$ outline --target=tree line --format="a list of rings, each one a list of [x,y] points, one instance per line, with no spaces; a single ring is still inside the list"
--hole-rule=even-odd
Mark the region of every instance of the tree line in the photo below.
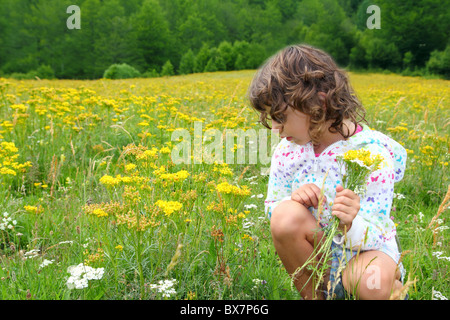
[[[129,66],[141,76],[151,76],[248,69],[256,68],[279,49],[291,43],[307,43],[323,49],[333,56],[340,66],[352,70],[387,70],[412,74],[434,73],[450,78],[450,48],[449,35],[450,7],[437,0],[297,0],[69,0],[0,0],[0,76],[29,77],[54,77],[64,79],[95,79],[103,77],[110,66],[115,66],[116,74],[121,66]],[[72,4],[80,7],[81,29],[69,29],[66,24],[69,14],[65,11]],[[380,9],[380,29],[368,29],[367,21],[371,14],[366,8],[374,4]]]

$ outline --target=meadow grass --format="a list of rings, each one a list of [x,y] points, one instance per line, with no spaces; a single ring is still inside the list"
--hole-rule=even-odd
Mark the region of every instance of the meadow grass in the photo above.
[[[202,122],[203,129],[264,129],[257,122],[258,118],[247,102],[246,91],[254,73],[250,70],[147,79],[80,81],[64,80],[19,81],[0,78],[0,228],[0,299],[300,299],[272,246],[269,222],[263,215],[268,176],[261,173],[269,164],[207,163],[174,164],[170,152],[178,142],[170,140],[175,129],[188,129],[194,139],[194,122]],[[449,263],[448,204],[442,206],[438,218],[430,225],[447,193],[449,153],[449,81],[376,74],[350,74],[353,86],[367,110],[367,118],[371,128],[381,131],[399,141],[408,151],[407,171],[403,180],[396,185],[392,216],[396,224],[404,255],[403,262],[409,279],[417,281],[409,288],[410,299],[431,299],[437,295],[449,296]],[[70,290],[67,283],[70,274],[67,268],[81,264],[105,271],[102,278],[89,280],[87,288]],[[234,152],[245,146],[234,143]]]

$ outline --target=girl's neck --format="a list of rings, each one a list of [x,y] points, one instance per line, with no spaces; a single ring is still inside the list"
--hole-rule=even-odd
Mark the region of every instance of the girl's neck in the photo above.
[[[314,146],[314,151],[317,155],[318,154],[322,153],[326,148],[336,142],[337,142],[341,140],[345,140],[344,136],[339,133],[332,133],[328,131],[328,128],[325,133],[323,135],[319,144],[315,145]],[[346,135],[355,132],[356,128],[356,125],[349,120],[347,119],[343,121],[343,130]]]

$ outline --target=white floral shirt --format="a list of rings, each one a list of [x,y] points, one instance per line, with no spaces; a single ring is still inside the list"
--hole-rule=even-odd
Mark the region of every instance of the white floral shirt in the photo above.
[[[380,154],[384,159],[379,170],[372,173],[368,179],[366,193],[360,200],[360,210],[353,221],[350,229],[347,233],[345,247],[354,250],[379,250],[388,254],[397,262],[400,256],[395,238],[396,232],[395,225],[390,216],[391,209],[394,192],[394,184],[402,179],[404,174],[407,155],[405,149],[397,142],[385,135],[368,127],[362,127],[360,131],[348,139],[339,141],[326,148],[320,155],[316,155],[311,142],[305,145],[298,145],[283,138],[273,152],[269,178],[268,191],[265,201],[265,211],[270,220],[273,209],[282,201],[291,199],[291,193],[304,184],[315,183],[320,189],[324,184],[324,193],[328,202],[324,204],[321,220],[322,225],[327,225],[331,217],[332,202],[336,195],[336,185],[341,184],[345,168],[341,168],[336,161],[336,156],[344,153],[349,150],[358,150],[362,148],[370,151],[372,155]],[[317,219],[317,209],[310,207],[309,209]]]

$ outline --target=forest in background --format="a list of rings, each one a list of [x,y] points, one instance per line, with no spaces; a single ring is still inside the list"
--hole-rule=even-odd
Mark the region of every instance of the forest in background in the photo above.
[[[437,0],[301,0],[107,0],[0,0],[0,76],[22,78],[94,79],[102,78],[109,67],[115,64],[125,64],[131,66],[141,76],[152,76],[249,69],[257,68],[267,58],[286,45],[296,43],[307,43],[320,48],[331,54],[340,66],[349,70],[390,71],[410,75],[436,74],[450,79],[450,7]],[[81,29],[69,29],[66,24],[70,14],[65,11],[72,4],[80,7]],[[366,11],[371,4],[380,7],[380,29],[369,29],[366,23],[371,14]]]

